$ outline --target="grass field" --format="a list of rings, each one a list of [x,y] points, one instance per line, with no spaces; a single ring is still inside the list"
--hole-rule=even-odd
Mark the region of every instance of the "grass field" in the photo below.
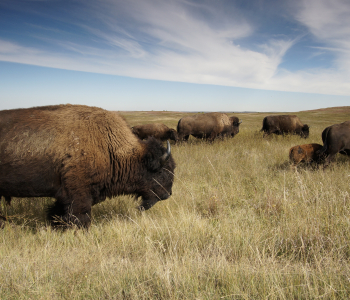
[[[321,133],[324,127],[350,119],[350,107],[297,112],[302,122],[310,126],[310,137],[305,140],[297,136],[273,136],[263,139],[260,130],[265,113],[227,113],[243,120],[239,134],[232,139],[216,141],[212,144],[191,138],[189,142],[172,146],[172,153],[177,164],[172,197],[157,204],[147,212],[139,213],[132,197],[125,196],[107,200],[93,207],[91,230],[69,230],[62,232],[47,226],[45,219],[45,207],[53,199],[13,199],[11,208],[1,203],[1,209],[10,220],[0,232],[0,299],[350,299],[350,158],[338,154],[332,166],[327,169],[300,165],[297,172],[290,169],[288,150],[295,145],[314,142],[322,144]],[[180,118],[191,113],[171,112],[120,112],[131,126],[159,121],[175,129]]]

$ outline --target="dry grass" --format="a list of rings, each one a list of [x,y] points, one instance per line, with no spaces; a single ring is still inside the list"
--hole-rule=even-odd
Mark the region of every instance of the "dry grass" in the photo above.
[[[326,126],[350,119],[349,110],[339,112],[327,111],[298,112],[302,121],[311,125],[311,135],[306,141],[296,136],[262,138],[259,132],[264,114],[236,114],[243,120],[241,131],[235,138],[209,144],[200,140],[191,139],[190,143],[172,146],[172,152],[177,163],[173,196],[168,200],[159,203],[150,210],[141,214],[136,211],[136,205],[131,197],[120,197],[108,200],[94,207],[92,227],[88,232],[81,230],[56,231],[45,225],[44,208],[52,199],[13,200],[12,207],[1,206],[11,220],[0,232],[0,299],[317,299],[348,299],[350,295],[350,158],[339,155],[332,167],[324,171],[316,167],[299,166],[298,173],[290,170],[288,159],[289,148],[298,144],[315,142],[321,144],[321,132]],[[129,112],[122,113],[131,125],[158,121],[175,128],[177,121],[186,113],[156,112]]]

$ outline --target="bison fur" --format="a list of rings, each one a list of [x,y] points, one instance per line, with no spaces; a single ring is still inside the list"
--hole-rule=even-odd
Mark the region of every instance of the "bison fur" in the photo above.
[[[346,121],[339,124],[335,124],[328,127],[324,129],[322,133],[323,147],[319,152],[320,155],[325,155],[326,157],[324,167],[327,167],[332,161],[337,153],[345,155],[350,156],[350,121]]]
[[[318,152],[322,147],[322,145],[315,143],[311,143],[313,144],[308,144],[293,146],[295,147],[290,148],[289,153],[289,158],[291,163],[292,163],[291,167],[296,167],[300,162],[310,163],[314,162],[318,163],[322,160]]]
[[[142,198],[141,209],[148,209],[160,200],[165,200],[171,195],[174,176],[175,163],[170,152],[170,146],[168,142],[168,150],[156,139],[152,138],[142,141],[133,134],[125,121],[119,114],[99,108],[80,105],[57,105],[0,111],[0,194],[6,198],[13,197],[52,197],[56,199],[55,203],[48,209],[48,218],[53,225],[72,224],[88,228],[91,222],[91,207],[107,198],[125,194],[135,195]]]

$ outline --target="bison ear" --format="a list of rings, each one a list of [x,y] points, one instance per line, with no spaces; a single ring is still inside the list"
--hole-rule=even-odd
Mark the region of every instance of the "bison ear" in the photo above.
[[[168,140],[167,142],[168,146],[166,151],[167,152],[163,153],[165,149],[164,148],[160,143],[153,138],[148,139],[148,150],[145,156],[144,157],[144,162],[146,166],[147,170],[152,171],[150,172],[155,172],[162,168],[166,161],[169,159],[170,155],[170,144]]]

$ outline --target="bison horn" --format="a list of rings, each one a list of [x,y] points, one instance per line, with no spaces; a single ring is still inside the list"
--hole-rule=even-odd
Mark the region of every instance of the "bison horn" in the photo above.
[[[163,154],[160,159],[162,166],[169,158],[171,153],[171,149],[169,141],[167,139],[167,149],[166,153]]]
[[[241,124],[242,122],[242,120],[239,120],[241,121],[237,124]]]

